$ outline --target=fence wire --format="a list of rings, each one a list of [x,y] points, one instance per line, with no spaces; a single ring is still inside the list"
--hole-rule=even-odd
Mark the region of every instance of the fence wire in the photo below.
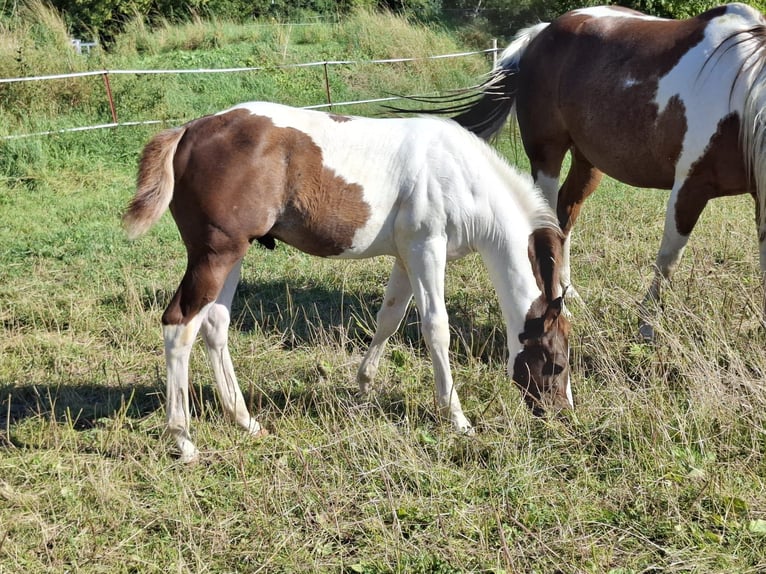
[[[173,69],[98,70],[82,72],[9,78],[0,78],[0,84],[46,81],[85,77],[102,76],[106,85],[110,108],[114,111],[114,104],[109,86],[109,76],[126,75],[210,74],[239,73],[258,71],[270,71],[276,69],[289,69],[341,65],[384,64],[401,63],[464,57],[476,55],[489,54],[496,55],[497,49],[496,45],[491,48],[483,50],[435,55],[416,58],[396,58],[365,60],[332,60],[270,66],[215,68]],[[113,111],[113,121],[108,123],[21,134],[13,134],[0,137],[0,140],[9,140],[111,128],[161,124],[166,123],[179,123],[184,120],[153,120],[118,122]],[[319,109],[337,106],[349,106],[405,99],[410,96],[390,96],[377,98],[340,102],[328,102],[303,107],[309,109]]]

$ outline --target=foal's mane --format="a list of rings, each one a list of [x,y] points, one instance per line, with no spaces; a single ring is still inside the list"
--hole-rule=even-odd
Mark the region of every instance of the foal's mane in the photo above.
[[[496,150],[475,134],[465,129],[451,119],[439,118],[454,125],[463,138],[482,154],[506,184],[505,192],[511,194],[527,216],[533,229],[549,228],[561,233],[557,217],[540,190],[534,183],[531,175],[514,168]]]

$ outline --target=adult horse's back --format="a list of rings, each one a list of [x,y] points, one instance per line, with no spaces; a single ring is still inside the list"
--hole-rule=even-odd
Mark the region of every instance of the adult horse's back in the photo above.
[[[478,100],[452,109],[462,112],[453,119],[486,139],[498,131],[514,108],[534,178],[556,210],[562,228],[568,237],[585,198],[595,190],[603,173],[635,187],[671,189],[654,279],[643,303],[659,300],[662,281],[669,278],[708,199],[750,192],[755,197],[761,271],[766,273],[766,137],[762,112],[765,102],[766,22],[759,12],[743,4],[728,4],[687,20],[659,19],[619,7],[602,7],[574,10],[551,22],[523,30],[504,52]],[[565,153],[571,150],[571,168],[559,190],[559,176]],[[562,277],[568,283],[568,240]],[[647,323],[641,330],[648,339],[654,335]]]

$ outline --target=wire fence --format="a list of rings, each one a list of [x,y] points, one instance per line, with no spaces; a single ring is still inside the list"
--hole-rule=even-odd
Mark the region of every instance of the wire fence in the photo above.
[[[493,47],[483,50],[434,55],[417,58],[396,58],[365,60],[334,60],[300,63],[266,67],[262,66],[218,68],[97,70],[83,72],[10,78],[0,78],[0,84],[7,84],[25,82],[40,82],[99,76],[103,78],[105,96],[108,102],[111,115],[111,122],[92,125],[2,136],[0,140],[18,139],[111,128],[159,124],[173,120],[119,121],[111,88],[110,77],[122,75],[173,75],[196,74],[224,74],[269,71],[279,69],[324,67],[324,86],[326,98],[325,102],[303,107],[310,109],[330,108],[334,106],[349,106],[398,100],[411,96],[391,96],[351,101],[333,102],[329,79],[328,69],[332,66],[343,65],[384,64],[402,63],[465,57],[479,55],[491,55],[494,65],[498,50],[496,41],[493,41]]]

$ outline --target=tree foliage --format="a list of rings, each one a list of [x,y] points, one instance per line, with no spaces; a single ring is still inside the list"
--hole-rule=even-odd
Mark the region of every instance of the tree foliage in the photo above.
[[[187,20],[190,16],[213,17],[243,22],[258,18],[266,18],[278,20],[301,19],[308,17],[337,18],[359,9],[386,9],[424,21],[437,19],[441,14],[441,0],[51,0],[52,5],[59,10],[75,34],[89,36],[96,34],[108,38],[117,32],[125,22],[137,16],[153,19],[163,19],[173,22]]]
[[[422,21],[441,20],[475,29],[507,40],[520,28],[542,21],[549,21],[571,9],[610,3],[604,0],[50,0],[53,7],[59,11],[74,34],[88,38],[97,35],[107,39],[119,31],[126,22],[138,16],[153,20],[183,21],[192,16],[213,17],[243,22],[257,18],[266,18],[280,20],[303,19],[309,16],[336,19],[359,9],[385,9]],[[719,4],[721,0],[623,0],[618,4],[657,16],[672,18],[688,18]],[[17,2],[8,0],[0,5],[0,14],[15,9]],[[766,8],[766,0],[750,0],[750,4],[762,11]]]
[[[692,17],[723,3],[723,0],[622,0],[618,2],[610,2],[606,0],[444,0],[443,5],[444,15],[451,20],[463,24],[474,25],[495,35],[508,39],[519,29],[543,21],[549,21],[572,9],[607,4],[617,4],[655,16],[678,19]],[[747,3],[763,11],[766,7],[765,0],[755,0]]]

